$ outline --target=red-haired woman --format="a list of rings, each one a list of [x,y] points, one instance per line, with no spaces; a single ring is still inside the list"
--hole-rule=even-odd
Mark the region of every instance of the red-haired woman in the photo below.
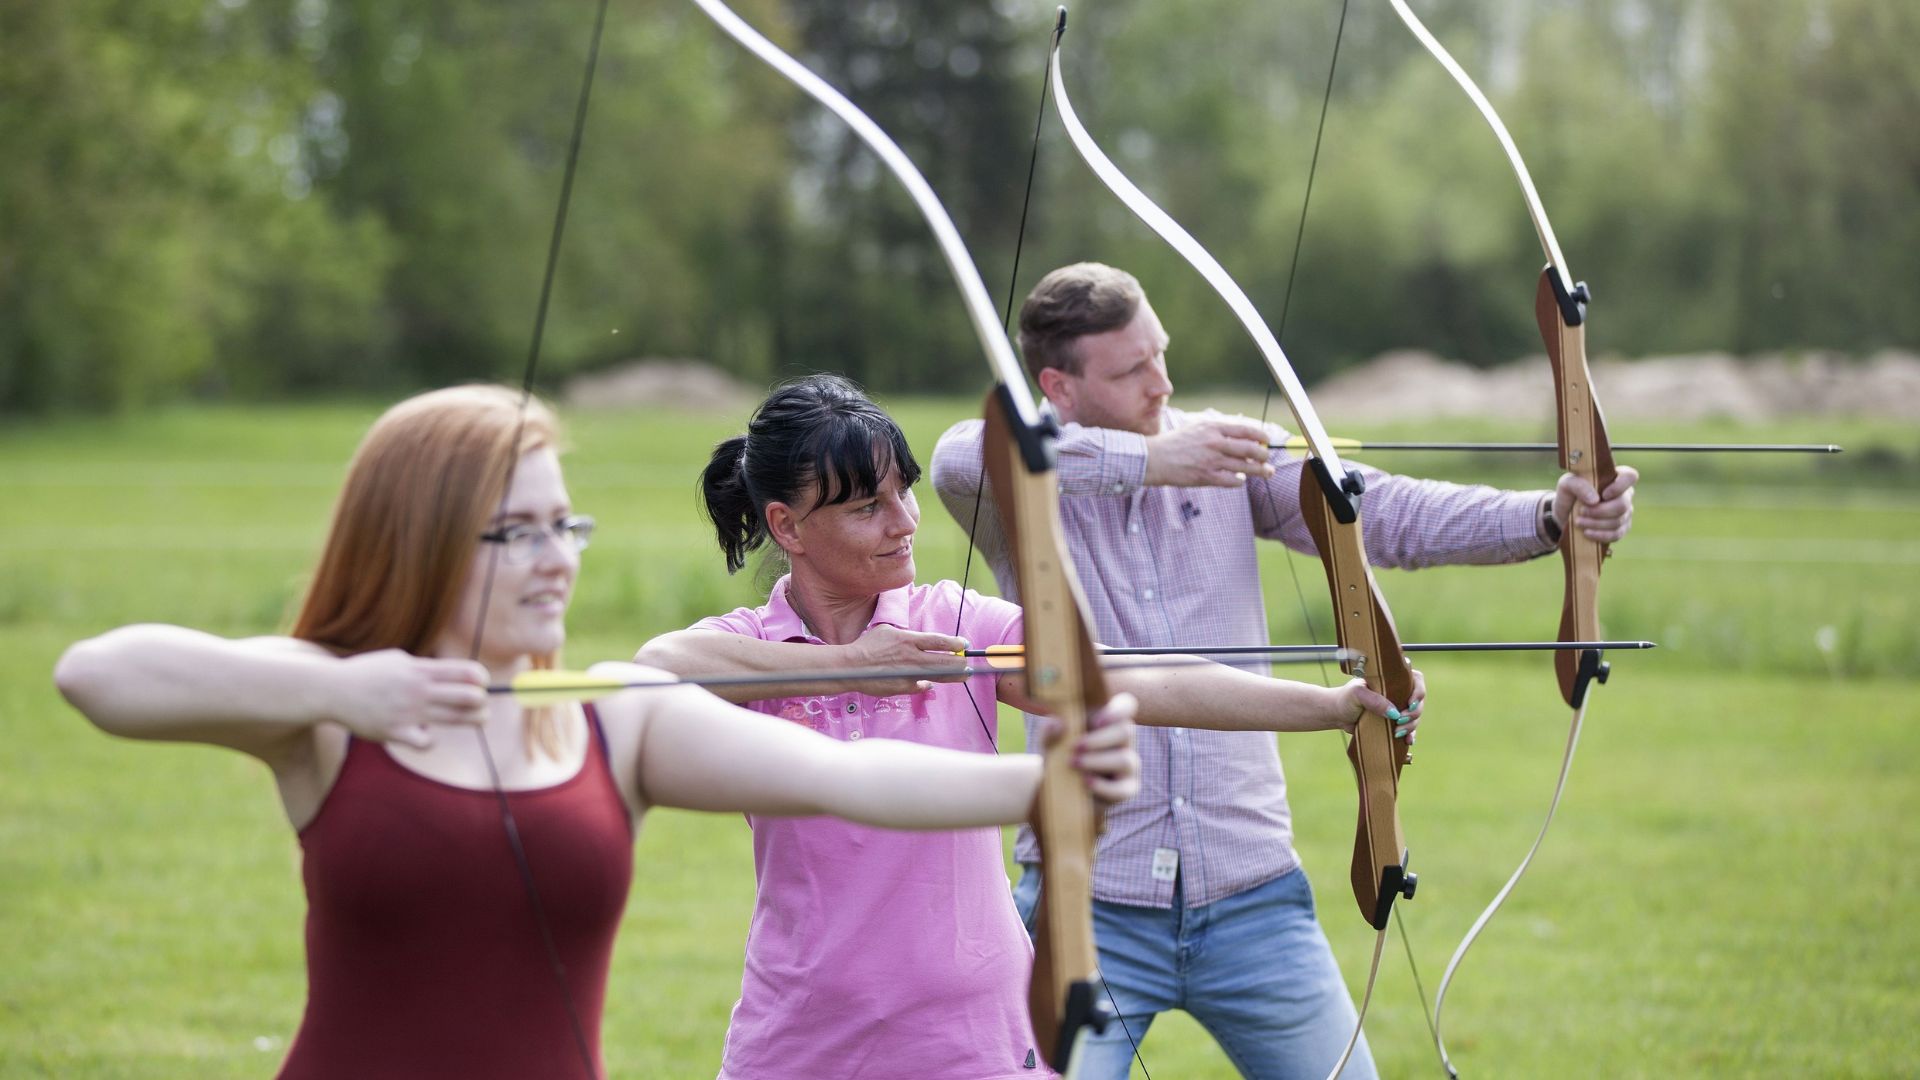
[[[850,745],[735,707],[693,687],[623,692],[594,705],[528,708],[484,688],[553,662],[564,641],[564,617],[593,521],[574,513],[561,473],[554,414],[500,387],[464,387],[425,394],[396,405],[375,423],[353,460],[313,582],[289,636],[230,640],[170,625],[127,626],[70,647],[54,673],[62,694],[104,731],[137,739],[198,742],[238,749],[267,763],[304,853],[309,995],[282,1077],[520,1077],[600,1074],[599,1026],[611,948],[632,875],[632,841],[639,817],[652,805],[770,815],[830,815],[893,828],[948,829],[1022,821],[1038,789],[1038,763],[879,740]],[[1083,744],[1083,774],[1097,798],[1122,800],[1138,787],[1126,701]]]

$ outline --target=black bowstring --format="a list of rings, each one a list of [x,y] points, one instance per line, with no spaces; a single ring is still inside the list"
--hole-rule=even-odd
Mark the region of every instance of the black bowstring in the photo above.
[[[1054,51],[1064,27],[1063,22],[1055,26],[1049,46],[1048,57],[1041,74],[1041,86],[1012,264],[1003,312],[1003,325],[1011,332],[1014,299],[1017,294],[1019,268],[1030,211],[1046,104],[1049,98],[1049,79]],[[967,533],[969,537],[961,582],[960,610],[956,614],[954,636],[959,636],[974,550],[971,538],[976,535],[986,482],[984,430],[982,436],[982,461],[976,487],[976,496]],[[1151,1074],[1109,986],[1101,973],[1101,986],[1146,1080],[1151,1080]],[[968,699],[988,736],[991,744],[997,748],[997,741],[977,703],[969,692]]]
[[[1036,119],[1012,264],[1003,312],[1003,326],[1011,327],[1013,304],[1017,289],[1018,274],[1037,166],[1037,158],[1049,89],[1047,79],[1051,65],[1051,51],[1042,71],[1040,99]],[[960,636],[971,566],[975,548],[971,540],[977,533],[986,479],[983,430],[981,467],[976,486],[976,496],[967,533],[968,538],[961,582],[961,592],[953,636]],[[997,733],[990,728],[977,703],[969,691],[968,698],[992,747],[998,749]]]
[[[1282,343],[1303,245],[1305,228],[1331,97],[1350,0],[1343,0],[1311,158],[1302,209],[1298,219],[1295,241],[1275,340]],[[1317,644],[1319,637],[1291,550],[1283,543],[1282,548],[1310,641]],[[1266,427],[1276,386],[1270,383],[1266,390],[1261,416],[1261,427]],[[1269,510],[1277,523],[1276,503],[1277,495],[1268,484]],[[1330,685],[1330,679],[1324,663],[1319,666],[1323,685]]]
[[[514,434],[510,444],[498,517],[505,514],[518,465],[528,406],[531,401],[543,335],[579,156],[609,0],[598,0],[595,20],[577,104],[522,383]],[[509,847],[537,925],[554,984],[559,989],[582,1065],[588,1077],[598,1080],[599,1070],[573,995],[510,802],[501,784],[499,772],[484,730],[475,729]],[[469,659],[478,661],[492,589],[503,545],[490,545]]]
[[[1336,76],[1338,59],[1351,0],[1342,0],[1312,153],[1281,310],[1276,331],[1276,340],[1284,345],[1284,334],[1304,243],[1304,234]],[[1409,964],[1409,969],[1422,1005],[1422,1013],[1431,1033],[1435,1028],[1434,1020],[1402,916],[1401,906],[1396,904],[1393,909],[1397,927]],[[1291,550],[1282,544],[1286,564],[1290,572],[1310,641],[1317,644],[1319,636],[1314,624]],[[1269,384],[1263,404],[1260,424],[1265,429],[1276,387]],[[1273,501],[1277,496],[1269,483],[1268,488],[1270,514],[1276,509]],[[1323,684],[1330,685],[1324,662],[1319,666]],[[1336,730],[1345,745],[1347,737]]]
[[[1297,224],[1295,242],[1275,338],[1282,345],[1304,240],[1304,234],[1331,98],[1350,0],[1343,0],[1311,156],[1302,207]],[[1318,644],[1319,638],[1291,550],[1283,543],[1282,548],[1311,643]],[[1276,387],[1271,382],[1266,391],[1260,421],[1262,428],[1266,428]],[[1278,523],[1277,493],[1272,483],[1263,485],[1268,495],[1269,515]],[[1323,685],[1331,685],[1326,668],[1323,662],[1319,667]]]

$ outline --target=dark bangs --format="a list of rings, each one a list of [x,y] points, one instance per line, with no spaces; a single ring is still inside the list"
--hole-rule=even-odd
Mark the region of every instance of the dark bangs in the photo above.
[[[875,495],[888,470],[897,464],[902,479],[909,487],[917,482],[922,472],[900,427],[876,407],[856,410],[836,410],[831,422],[821,425],[795,446],[795,458],[791,463],[798,476],[810,477],[819,485],[816,507],[841,504]]]

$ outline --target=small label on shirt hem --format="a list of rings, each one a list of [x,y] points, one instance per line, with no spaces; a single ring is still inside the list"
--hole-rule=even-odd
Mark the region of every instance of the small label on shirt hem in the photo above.
[[[1151,876],[1154,880],[1162,882],[1173,882],[1177,876],[1179,861],[1179,853],[1177,849],[1163,847],[1154,849],[1151,865]]]

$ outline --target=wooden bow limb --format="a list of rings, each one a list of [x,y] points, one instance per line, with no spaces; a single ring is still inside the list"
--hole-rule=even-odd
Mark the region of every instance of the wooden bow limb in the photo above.
[[[1067,1072],[1085,1035],[1103,1030],[1115,1017],[1101,985],[1091,919],[1093,858],[1100,830],[1100,816],[1073,764],[1074,747],[1087,730],[1088,716],[1110,698],[1096,649],[1086,628],[1086,603],[1066,548],[1059,513],[1057,481],[1046,456],[1036,460],[1047,468],[1035,469],[1032,454],[1035,433],[1018,433],[1003,390],[998,389],[986,399],[983,457],[1014,563],[1024,615],[1027,696],[1047,709],[1054,726],[1043,752],[1043,779],[1031,823],[1045,867],[1034,925],[1035,958],[1028,1003],[1040,1049],[1052,1067]]]
[[[1399,645],[1398,634],[1364,554],[1358,522],[1340,523],[1305,471],[1300,498],[1304,518],[1322,559],[1332,596],[1340,646],[1358,656],[1342,664],[1346,672],[1364,679],[1368,687],[1404,710],[1410,705],[1415,688],[1412,672]],[[1411,751],[1405,740],[1394,738],[1392,720],[1370,711],[1359,719],[1347,749],[1361,793],[1351,869],[1352,887],[1364,918],[1377,930],[1384,930],[1396,896],[1413,896],[1416,878],[1407,871],[1407,852],[1397,812],[1398,780]]]

